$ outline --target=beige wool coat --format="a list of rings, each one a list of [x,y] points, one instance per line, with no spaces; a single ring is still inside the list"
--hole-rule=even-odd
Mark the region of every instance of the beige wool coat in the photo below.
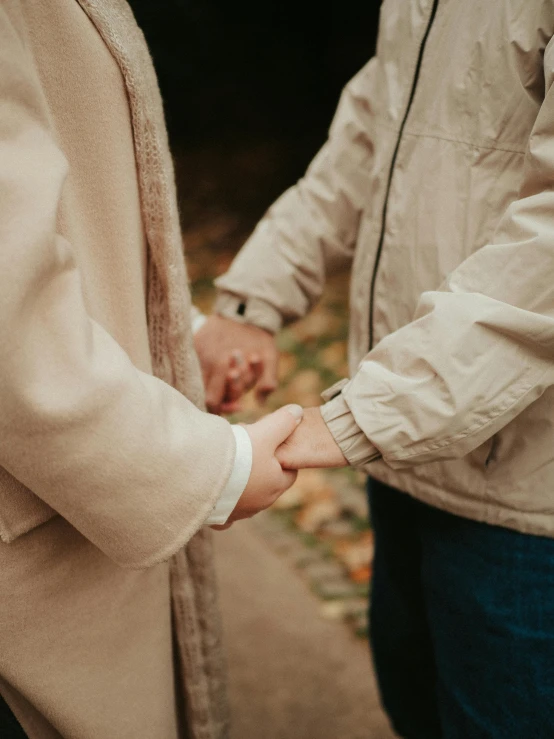
[[[383,0],[376,57],[347,85],[327,142],[303,179],[275,203],[220,283],[219,312],[274,331],[305,314],[321,294],[327,271],[351,264],[350,378],[327,396],[341,392],[322,409],[329,427],[351,464],[367,469],[372,475],[431,504],[460,515],[530,533],[554,536],[554,4],[549,0]],[[247,306],[242,319],[236,307],[245,301]]]
[[[215,739],[227,735],[227,714],[209,536],[198,532],[226,483],[234,461],[235,441],[228,422],[202,412],[202,387],[191,338],[191,308],[182,250],[172,168],[158,87],[145,43],[125,0],[0,0],[0,690],[31,739],[175,739],[185,735],[198,739]]]

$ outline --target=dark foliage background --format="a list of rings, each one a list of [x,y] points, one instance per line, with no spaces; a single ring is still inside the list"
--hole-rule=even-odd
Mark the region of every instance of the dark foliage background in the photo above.
[[[380,1],[373,0],[323,4],[296,0],[240,0],[131,0],[131,5],[150,45],[160,81],[173,148],[179,165],[184,163],[187,173],[178,165],[178,178],[183,198],[184,228],[215,206],[235,212],[241,222],[252,224],[274,198],[300,176],[325,137],[343,85],[371,56],[374,48]],[[213,182],[205,199],[206,178]],[[192,207],[191,196],[201,208]]]
[[[379,6],[379,0],[354,1],[343,3],[316,4],[300,0],[244,0],[237,2],[220,0],[132,0],[131,4],[152,50],[166,104],[171,131],[175,138],[203,139],[208,136],[219,136],[223,132],[292,135],[317,130],[321,133],[333,112],[341,87],[373,54]]]

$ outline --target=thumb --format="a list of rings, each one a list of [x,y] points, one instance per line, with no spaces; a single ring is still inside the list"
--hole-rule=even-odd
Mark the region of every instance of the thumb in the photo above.
[[[265,357],[262,365],[260,369],[260,376],[256,385],[256,391],[258,400],[263,402],[268,395],[275,391],[278,385],[278,355],[275,351],[275,354],[269,357]]]
[[[304,412],[302,406],[295,404],[291,404],[280,409],[262,418],[258,423],[261,427],[264,434],[268,438],[273,442],[275,448],[285,441],[291,435],[302,420]]]

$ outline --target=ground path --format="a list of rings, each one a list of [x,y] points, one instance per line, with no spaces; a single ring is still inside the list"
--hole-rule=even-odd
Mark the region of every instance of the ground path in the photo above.
[[[233,716],[233,739],[394,739],[379,704],[365,640],[355,638],[347,625],[322,618],[320,604],[296,571],[269,546],[263,535],[263,528],[254,520],[234,525],[231,529],[216,535],[218,577],[220,584],[229,667]]]

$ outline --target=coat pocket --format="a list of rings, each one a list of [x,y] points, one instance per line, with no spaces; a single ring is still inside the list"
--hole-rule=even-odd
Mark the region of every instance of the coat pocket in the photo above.
[[[51,519],[58,514],[55,511],[4,469],[0,466],[0,540],[5,543],[10,543],[19,537]]]

